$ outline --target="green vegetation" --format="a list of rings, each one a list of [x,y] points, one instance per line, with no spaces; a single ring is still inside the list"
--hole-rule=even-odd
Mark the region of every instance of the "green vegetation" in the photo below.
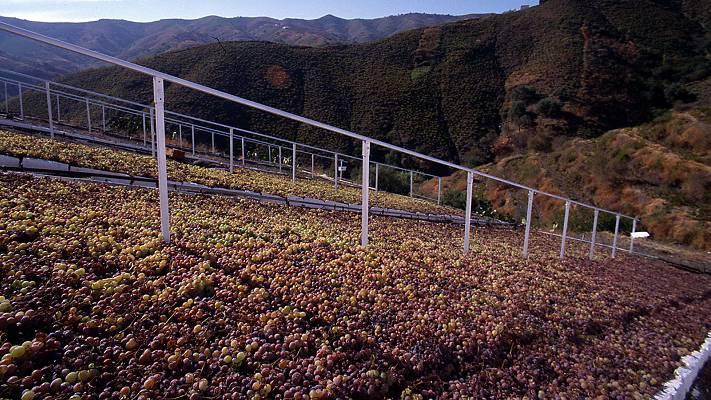
[[[428,75],[432,69],[432,67],[430,66],[421,66],[413,69],[411,73],[411,80],[416,81]]]

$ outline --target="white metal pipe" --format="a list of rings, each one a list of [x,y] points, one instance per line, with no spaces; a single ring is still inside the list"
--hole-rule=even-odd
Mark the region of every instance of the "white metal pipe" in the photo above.
[[[335,189],[338,189],[338,153],[334,153],[334,185]]]
[[[361,246],[368,246],[368,234],[369,212],[369,176],[370,154],[370,142],[366,141],[362,141],[362,154],[363,158],[362,171],[362,195],[361,216],[362,220],[361,239]]]
[[[211,137],[211,141],[212,153],[214,154],[216,152],[215,149],[215,136],[214,132],[212,132]]]
[[[47,81],[45,82],[46,96],[48,116],[49,127],[50,131],[50,135],[53,140],[54,136],[54,127],[51,96],[50,89],[50,83],[51,82]]]
[[[145,113],[142,113],[142,122],[143,140],[143,146],[145,147],[147,144],[147,140],[146,121],[146,117]]]
[[[529,190],[528,193],[528,198],[527,211],[524,241],[523,254],[524,259],[529,257],[529,242],[531,226],[532,213],[532,209],[534,196],[534,192]]]
[[[60,111],[60,97],[58,93],[56,96],[56,113],[57,111],[56,120],[58,122],[60,122],[61,118]]]
[[[441,203],[442,184],[442,179],[441,177],[437,177],[438,179],[437,199],[437,205],[440,205]]]
[[[88,98],[85,99],[86,107],[87,123],[87,127],[90,134],[92,131],[92,127],[91,116],[89,100]]]
[[[563,227],[560,254],[560,258],[563,259],[565,255],[565,249],[568,230],[568,224],[570,208],[570,201],[566,201],[565,205],[565,209]]]
[[[375,165],[375,191],[378,192],[379,190],[379,165],[377,162]]]
[[[178,124],[179,130],[179,148],[183,149],[182,148],[182,124]]]
[[[234,130],[230,129],[229,142],[229,169],[230,173],[233,173],[234,169],[233,162],[233,131]]]
[[[630,242],[629,251],[631,254],[634,250],[634,233],[636,233],[636,231],[637,219],[634,219],[633,222],[632,229],[630,237]]]
[[[282,147],[280,146],[278,146],[278,169],[281,174],[282,171]]]
[[[161,228],[163,242],[170,243],[170,218],[168,202],[167,172],[166,153],[166,149],[164,111],[165,98],[164,97],[164,82],[162,78],[158,77],[154,77],[153,81],[154,91],[154,98],[156,113],[156,124],[158,147],[157,151],[158,155],[158,183],[160,208]]]
[[[589,257],[592,261],[593,260],[595,256],[595,249],[596,241],[597,229],[599,214],[599,210],[595,209],[594,212],[594,218],[592,230],[591,244]]]
[[[246,148],[245,139],[242,135],[241,140],[241,149],[242,165],[245,166],[246,164]]]
[[[465,215],[465,221],[464,244],[464,254],[468,253],[470,248],[470,240],[471,218],[471,212],[473,197],[473,172],[469,171],[471,172],[467,172],[467,199]]]
[[[149,110],[150,114],[150,123],[151,143],[151,147],[152,157],[155,158],[156,156],[156,150],[155,139],[156,135],[155,128],[155,115],[153,107]]]
[[[311,157],[311,178],[313,179],[315,176],[315,156],[312,152]]]
[[[102,128],[103,132],[106,132],[106,127],[105,110],[105,106],[102,105],[101,109],[102,111]]]
[[[409,181],[410,185],[409,196],[412,197],[413,195],[413,172],[414,171],[410,170],[409,175]]]
[[[619,234],[620,216],[618,213],[616,216],[615,230],[613,239],[612,252],[612,258],[616,258],[617,246],[618,236]]]
[[[292,144],[292,156],[293,154],[292,161],[292,181],[296,181],[296,160],[297,156],[296,149],[296,143]]]
[[[196,148],[195,141],[195,125],[191,125],[191,141],[192,155],[195,156],[195,146]]]

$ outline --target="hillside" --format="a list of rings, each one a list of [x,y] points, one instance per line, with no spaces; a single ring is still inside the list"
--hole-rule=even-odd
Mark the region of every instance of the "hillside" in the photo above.
[[[550,152],[531,152],[525,155],[509,156],[479,169],[553,193],[575,195],[580,200],[640,217],[642,221],[641,229],[650,231],[654,238],[692,246],[704,250],[711,250],[711,108],[693,107],[676,111],[671,111],[650,123],[635,127],[612,130],[595,139],[573,139],[563,143]],[[526,212],[526,192],[497,185],[480,183],[477,187],[499,212],[522,219]],[[561,202],[542,197],[535,202],[534,217],[546,226],[562,220],[563,206]],[[571,217],[572,229],[579,231],[591,231],[592,216],[574,211]],[[444,180],[444,188],[461,190],[466,184],[466,175],[456,174]],[[610,229],[615,225],[609,216],[600,222],[603,228]],[[436,182],[429,182],[427,190],[434,191]]]
[[[241,42],[208,45],[141,60],[143,64],[232,93],[451,160],[476,165],[531,148],[548,151],[557,137],[594,137],[612,129],[649,121],[658,109],[665,109],[686,96],[675,87],[680,81],[700,79],[711,72],[711,61],[704,55],[708,48],[706,32],[690,2],[664,2],[602,1],[591,3],[578,0],[551,0],[529,10],[452,23],[440,27],[412,30],[374,43],[322,48],[302,48],[269,43]],[[167,94],[170,108],[307,141],[324,140],[321,133],[215,101],[207,106],[206,99],[180,88],[170,87]],[[151,95],[146,80],[120,69],[105,68],[78,74],[67,79],[72,84],[147,102]]]
[[[4,22],[125,59],[133,59],[210,43],[253,40],[274,42],[302,46],[319,46],[366,42],[384,38],[405,30],[437,25],[462,19],[478,17],[478,15],[455,16],[413,13],[374,19],[359,19],[347,20],[329,15],[314,20],[288,19],[280,20],[263,17],[249,17],[227,18],[211,16],[193,20],[182,20],[174,19],[143,23],[120,20],[104,20],[82,23],[49,23],[29,21],[0,16],[0,22]],[[0,63],[5,67],[28,70],[41,77],[50,77],[72,72],[95,65],[90,60],[38,45],[30,45],[9,34],[0,33]]]
[[[550,0],[529,10],[451,23],[439,27],[411,30],[374,43],[320,48],[306,48],[259,42],[233,42],[201,46],[141,60],[145,65],[229,92],[439,157],[470,165],[499,162],[501,172],[531,184],[538,184],[532,164],[562,175],[575,166],[578,176],[549,187],[608,207],[623,208],[644,218],[657,238],[670,239],[702,248],[708,248],[708,212],[698,205],[708,204],[707,158],[690,159],[678,148],[661,148],[679,158],[684,167],[654,171],[665,176],[633,178],[625,169],[633,166],[625,155],[617,161],[619,172],[605,168],[618,143],[619,132],[629,132],[636,149],[665,145],[669,133],[663,128],[658,138],[648,138],[644,125],[676,104],[708,97],[708,82],[704,80],[711,73],[709,15],[703,1],[608,1]],[[199,95],[171,85],[167,89],[168,108],[256,130],[356,153],[358,144],[299,125]],[[148,103],[153,95],[147,79],[116,68],[103,68],[84,72],[65,78],[69,84]],[[611,194],[621,184],[648,197],[616,197]],[[662,210],[691,223],[680,226],[654,216]],[[662,199],[665,205],[649,210],[636,210],[645,199]],[[592,157],[604,174],[591,174],[585,157]],[[397,158],[374,149],[376,160]],[[451,173],[425,165],[415,165],[439,173]],[[563,153],[572,158],[568,164],[560,162]],[[411,160],[399,160],[408,166],[415,166]],[[83,110],[77,110],[77,118],[83,118]],[[590,156],[581,151],[589,147]]]

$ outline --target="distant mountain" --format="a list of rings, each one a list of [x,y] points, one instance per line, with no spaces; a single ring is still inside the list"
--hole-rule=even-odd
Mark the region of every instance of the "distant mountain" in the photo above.
[[[122,20],[104,20],[82,23],[50,23],[27,21],[14,18],[0,17],[0,21],[125,59],[133,59],[210,43],[233,41],[266,41],[292,45],[316,47],[339,44],[363,43],[384,38],[403,31],[477,17],[480,15],[455,16],[413,13],[374,19],[358,19],[348,20],[329,15],[313,20],[291,19],[280,20],[263,17],[250,17],[227,18],[210,16],[194,20],[181,20],[175,19],[144,23],[139,23]],[[20,69],[43,77],[60,75],[95,65],[91,60],[31,43],[10,34],[0,33],[0,65]]]

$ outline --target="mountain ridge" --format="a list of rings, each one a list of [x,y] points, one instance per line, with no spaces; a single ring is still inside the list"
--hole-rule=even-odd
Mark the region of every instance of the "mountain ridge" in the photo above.
[[[150,22],[136,22],[124,20],[108,19],[77,23],[57,23],[37,22],[0,16],[0,21],[66,41],[124,59],[133,59],[193,47],[199,45],[227,41],[265,41],[311,47],[364,42],[381,39],[405,30],[481,16],[477,14],[459,16],[418,13],[411,13],[372,19],[344,19],[329,15],[313,20],[289,18],[279,20],[267,17],[240,17],[228,18],[216,16],[208,16],[193,20],[183,19],[166,19]],[[29,44],[9,34],[0,32],[0,62],[14,68],[33,69],[33,74],[45,77],[53,77],[97,65],[90,60],[35,44]]]

